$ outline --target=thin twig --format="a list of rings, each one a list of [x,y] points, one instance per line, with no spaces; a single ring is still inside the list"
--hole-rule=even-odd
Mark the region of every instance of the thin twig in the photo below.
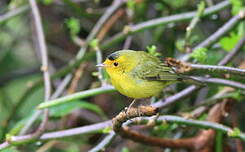
[[[51,95],[51,84],[49,71],[48,66],[48,59],[47,46],[45,41],[44,32],[42,27],[42,23],[39,11],[35,0],[29,0],[30,5],[32,12],[35,28],[37,34],[37,38],[39,49],[40,51],[42,64],[41,69],[43,73],[44,81],[44,102],[48,101]],[[33,135],[35,135],[34,137],[40,136],[45,129],[46,125],[48,121],[48,110],[44,110],[44,117],[42,122],[37,130]]]
[[[168,97],[165,99],[161,99],[161,100],[157,102],[152,104],[153,107],[162,108],[164,107],[165,109],[165,107],[178,101],[183,98],[184,98],[188,96],[195,91],[199,89],[199,87],[192,85],[187,88],[179,92],[172,96]]]
[[[189,12],[176,15],[172,15],[170,16],[153,19],[148,21],[144,22],[134,25],[128,27],[128,32],[123,31],[118,33],[111,38],[102,43],[101,48],[103,50],[108,48],[114,44],[121,41],[127,37],[127,36],[144,30],[152,28],[158,26],[166,24],[171,23],[182,21],[191,20],[196,14],[195,10],[194,12]],[[206,16],[217,12],[229,6],[230,4],[230,2],[228,1],[224,1],[214,6],[208,8],[204,10],[203,16]]]
[[[88,151],[91,152],[98,152],[105,149],[106,146],[110,144],[112,140],[116,137],[116,135],[114,131],[111,131],[99,144],[90,150]]]
[[[200,77],[196,77],[194,78],[202,82],[207,83],[219,84],[232,87],[240,89],[245,89],[245,84],[244,84],[234,81],[224,79],[216,78],[212,78]]]
[[[106,34],[109,30],[116,22],[119,18],[123,16],[125,12],[123,8],[119,9],[108,19],[108,20],[101,29],[97,36],[96,36],[99,41],[100,41],[104,38]]]
[[[178,124],[196,126],[200,128],[212,128],[227,134],[227,135],[239,138],[245,141],[245,134],[243,133],[236,135],[232,129],[223,125],[217,123],[223,118],[224,114],[223,112],[228,112],[229,110],[227,107],[231,105],[225,101],[214,106],[210,111],[208,115],[207,121],[200,121],[194,120],[173,116],[161,116],[156,119],[151,118],[147,117],[141,117],[136,119],[132,119],[133,117],[137,117],[137,114],[150,116],[150,114],[155,114],[154,112],[152,113],[151,107],[147,107],[138,109],[138,112],[135,112],[135,108],[130,109],[126,115],[123,111],[113,119],[113,127],[114,131],[124,137],[129,138],[136,141],[150,145],[163,147],[163,148],[167,147],[178,148],[186,148],[194,150],[199,150],[208,145],[209,141],[214,138],[215,131],[211,130],[203,131],[197,136],[192,138],[180,139],[166,139],[155,137],[151,137],[140,134],[124,126],[131,124],[152,124],[156,125],[172,121]],[[132,120],[125,123],[129,118]],[[207,140],[207,134],[209,138]]]
[[[124,0],[114,0],[111,6],[112,7],[109,7],[103,15],[98,21],[91,31],[87,38],[86,39],[85,44],[79,51],[76,57],[76,60],[80,60],[83,55],[83,52],[86,52],[89,42],[95,38],[95,37],[106,22],[111,15],[123,5],[126,1]]]
[[[205,4],[202,0],[198,5],[198,9],[196,14],[193,19],[192,19],[190,23],[186,29],[185,42],[187,44],[185,44],[188,48],[190,44],[190,37],[193,31],[193,30],[197,24],[200,20],[202,16],[203,12],[205,8]]]
[[[232,74],[236,74],[240,75],[245,76],[245,69],[234,68],[232,67],[223,66],[209,65],[192,64],[189,64],[193,71],[194,70],[203,70],[215,72],[221,72],[225,74],[228,73]]]
[[[213,44],[213,43],[217,41],[224,35],[228,32],[240,21],[242,21],[240,20],[244,18],[244,17],[238,14],[238,15],[233,16],[233,17],[220,28],[214,33],[211,35],[206,39],[202,42],[200,43],[195,47],[192,49],[195,50],[201,48],[206,48]],[[181,58],[182,61],[187,61],[191,57],[190,54],[187,54],[182,57]]]
[[[61,104],[65,103],[78,99],[80,99],[96,95],[104,93],[114,92],[115,91],[114,87],[107,85],[109,86],[106,86],[98,88],[87,90],[75,93],[71,95],[69,95],[52,100],[49,101],[51,102],[42,103],[36,108],[40,109],[46,108]]]
[[[72,75],[70,74],[66,76],[59,85],[55,91],[50,98],[50,99],[54,99],[62,95],[62,94],[66,87],[69,83],[72,77]],[[25,125],[21,130],[19,134],[20,135],[24,135],[29,129],[39,116],[40,116],[41,112],[39,109],[38,111],[37,111],[32,115],[30,119],[28,119],[26,123],[25,124]]]
[[[43,71],[44,87],[44,101],[48,101],[50,97],[51,91],[51,84],[50,77],[48,69],[48,60],[47,49],[45,41],[43,29],[42,28],[41,19],[37,5],[35,0],[29,0],[35,25],[35,28],[37,35],[38,44],[41,56],[42,65],[41,70]],[[7,141],[11,144],[14,143],[16,144],[16,142],[19,143],[24,141],[28,142],[29,141],[35,140],[34,139],[39,137],[45,130],[45,127],[47,123],[48,119],[48,110],[46,109],[42,112],[44,112],[44,116],[43,120],[38,128],[34,133],[27,135],[20,137],[22,136],[14,136],[8,137]]]
[[[0,16],[0,23],[1,23],[7,20],[20,14],[26,12],[29,8],[29,6],[27,5],[23,5],[25,6],[22,6],[18,8],[16,8],[10,11],[5,14]]]
[[[217,64],[220,65],[225,65],[234,58],[234,57],[238,52],[242,50],[243,45],[244,47],[245,41],[245,35],[244,35],[233,49]]]
[[[180,99],[189,95],[200,88],[201,87],[199,87],[192,85],[178,93],[165,99],[163,99],[153,104],[153,106],[160,108],[162,108],[169,105],[174,103],[178,101]],[[236,53],[228,54],[224,57],[224,59],[226,58],[230,58],[227,60],[221,60],[221,63],[220,61],[219,66],[221,66],[228,63],[234,55],[238,53],[238,50],[243,46],[242,44],[244,43],[239,43],[242,41],[238,41],[240,42],[234,47],[235,48],[231,51]],[[226,57],[229,56],[231,57]]]
[[[214,33],[206,39],[201,43],[197,45],[197,46],[192,49],[195,50],[199,48],[203,48],[208,47],[215,42],[221,37],[233,28],[238,22],[239,21],[243,18],[240,17],[242,16],[236,15],[233,17],[220,28]]]
[[[52,132],[43,134],[40,138],[41,140],[45,140],[58,138],[62,138],[75,135],[83,134],[88,133],[92,133],[97,132],[95,131],[101,132],[101,130],[105,128],[113,126],[112,125],[111,120],[106,121],[95,124],[89,125],[81,127],[74,128],[65,130]]]
[[[70,129],[59,131],[52,132],[48,133],[44,133],[40,138],[40,140],[49,140],[53,139],[62,138],[70,136],[85,134],[97,131],[99,131],[107,127],[111,127],[112,123],[110,120],[108,121],[107,121],[91,125],[81,127]],[[227,134],[232,134],[233,130],[230,128],[220,124],[209,122],[204,121],[194,120],[189,119],[175,116],[161,116],[156,120],[160,122],[158,123],[167,122],[165,121],[172,123],[184,124],[190,126],[194,126],[204,128],[210,128],[221,131]],[[145,123],[153,119],[145,117],[140,117],[140,121],[136,121]],[[0,144],[0,150],[1,150],[10,146],[11,145],[7,142],[3,142],[5,143]],[[245,141],[245,137],[244,133],[241,133],[236,136],[232,136],[232,137],[239,138]],[[17,136],[19,137],[15,139],[18,140],[25,138],[24,137],[24,136]],[[134,121],[130,121],[129,124],[134,122]]]
[[[78,84],[78,83],[84,72],[84,70],[87,65],[85,64],[81,64],[79,68],[75,71],[73,78],[67,92],[67,94],[71,94],[75,92],[77,88]]]

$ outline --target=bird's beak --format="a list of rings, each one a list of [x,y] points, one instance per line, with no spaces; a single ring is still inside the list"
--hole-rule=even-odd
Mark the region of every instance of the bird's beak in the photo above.
[[[106,65],[102,63],[100,64],[95,65],[98,67],[105,67]]]

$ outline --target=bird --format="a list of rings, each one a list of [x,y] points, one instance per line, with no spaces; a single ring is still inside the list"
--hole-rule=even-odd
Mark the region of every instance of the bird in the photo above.
[[[102,64],[99,64],[96,66],[105,68],[105,69],[109,76],[112,84],[115,88],[118,91],[122,94],[128,97],[135,99],[140,99],[147,98],[155,96],[159,96],[165,87],[171,84],[175,83],[184,79],[189,79],[188,77],[177,74],[172,67],[170,67],[162,61],[157,57],[150,54],[144,51],[124,50],[119,50],[109,55]]]

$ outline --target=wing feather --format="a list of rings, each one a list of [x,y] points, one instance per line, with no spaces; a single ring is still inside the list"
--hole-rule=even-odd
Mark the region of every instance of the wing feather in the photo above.
[[[151,56],[146,53],[145,52],[143,56],[142,54],[141,64],[140,62],[136,68],[135,68],[133,73],[137,75],[140,79],[156,81],[175,81],[179,79],[179,76],[175,73],[173,69],[167,65],[163,63],[156,57]]]

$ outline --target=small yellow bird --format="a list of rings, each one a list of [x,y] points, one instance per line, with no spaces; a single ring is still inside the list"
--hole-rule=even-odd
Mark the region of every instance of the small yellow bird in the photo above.
[[[109,55],[106,59],[102,64],[97,65],[105,68],[111,79],[112,84],[120,93],[124,95],[135,99],[152,97],[153,96],[158,96],[164,88],[168,85],[176,82],[182,80],[182,76],[175,73],[173,69],[169,67],[158,58],[143,51],[124,50],[120,50]]]

